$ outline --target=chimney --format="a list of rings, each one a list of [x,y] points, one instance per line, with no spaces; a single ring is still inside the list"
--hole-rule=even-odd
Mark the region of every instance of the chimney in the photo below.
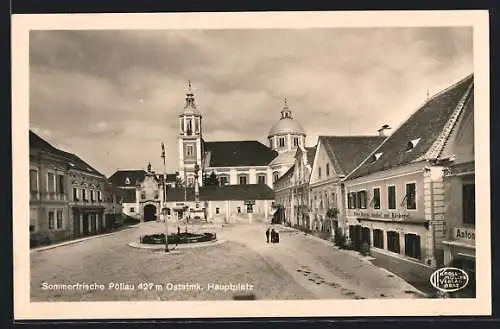
[[[391,128],[389,125],[385,124],[379,129],[378,130],[379,136],[383,137],[387,137],[388,135],[388,130],[392,129]]]

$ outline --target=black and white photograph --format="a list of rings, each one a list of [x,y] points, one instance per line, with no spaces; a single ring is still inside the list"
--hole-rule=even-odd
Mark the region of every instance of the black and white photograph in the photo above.
[[[13,17],[13,115],[15,312],[22,318],[120,317],[265,316],[428,315],[489,314],[491,308],[490,278],[488,16],[486,11],[428,12],[216,13],[111,15],[18,15]]]

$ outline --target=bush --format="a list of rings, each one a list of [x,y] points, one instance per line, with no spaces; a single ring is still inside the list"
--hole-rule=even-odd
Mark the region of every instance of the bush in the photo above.
[[[216,239],[215,233],[209,233],[197,234],[191,233],[183,232],[179,234],[172,234],[168,235],[168,244],[181,244],[202,242],[206,242],[211,241]],[[165,244],[165,234],[161,233],[162,234],[155,234],[142,236],[140,239],[140,242],[146,244]]]
[[[363,242],[360,249],[360,253],[364,256],[369,256],[370,254],[370,246],[367,242]]]

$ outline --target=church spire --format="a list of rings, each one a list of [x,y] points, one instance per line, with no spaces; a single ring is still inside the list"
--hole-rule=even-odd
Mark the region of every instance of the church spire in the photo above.
[[[185,107],[183,108],[188,109],[186,108],[196,109],[196,106],[193,92],[192,91],[191,82],[192,81],[188,80],[188,91],[186,94],[186,100]]]
[[[289,118],[292,119],[291,111],[290,110],[288,106],[287,98],[285,95],[284,99],[284,103],[283,108],[281,111],[281,119]]]

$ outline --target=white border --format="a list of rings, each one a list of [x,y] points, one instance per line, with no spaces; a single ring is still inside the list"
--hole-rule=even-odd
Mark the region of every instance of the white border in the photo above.
[[[14,262],[14,319],[35,319],[170,318],[224,317],[339,316],[395,316],[468,315],[491,315],[491,280],[490,219],[489,134],[489,40],[488,11],[456,11],[440,11],[313,12],[214,13],[150,14],[12,15],[12,64],[13,86],[12,114],[13,166],[13,218],[28,218],[29,204],[28,141],[29,91],[28,40],[29,30],[82,29],[227,29],[285,28],[290,29],[340,27],[409,27],[438,26],[474,26],[475,127],[476,175],[476,198],[481,205],[476,208],[478,218],[482,218],[476,227],[478,272],[483,273],[477,283],[477,299],[369,300],[256,301],[164,302],[87,302],[29,303],[29,268],[28,221],[13,220]]]

